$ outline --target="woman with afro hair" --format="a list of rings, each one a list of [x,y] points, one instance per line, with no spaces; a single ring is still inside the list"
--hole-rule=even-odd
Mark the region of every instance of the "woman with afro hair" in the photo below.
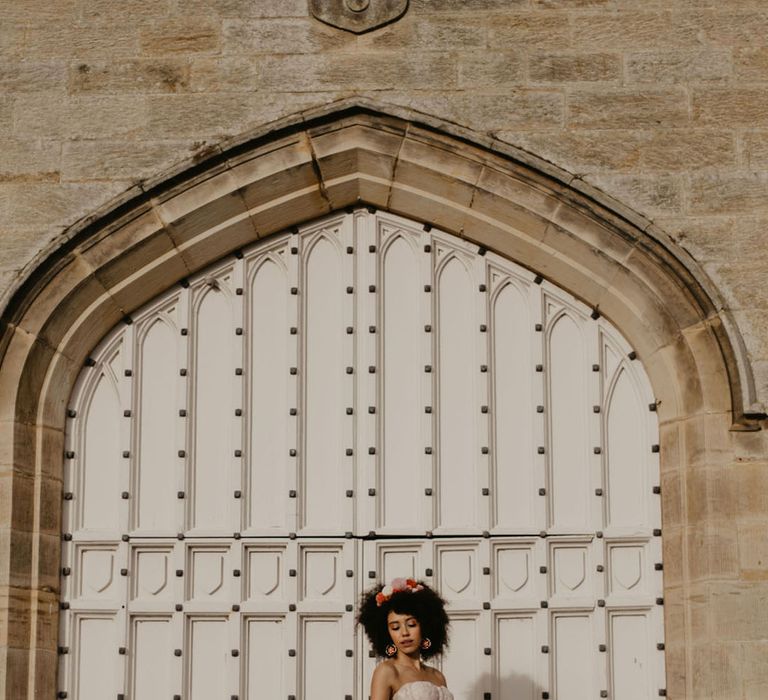
[[[453,700],[453,696],[447,688],[444,675],[437,669],[427,665],[421,661],[441,654],[448,644],[448,617],[445,610],[445,601],[434,591],[422,582],[412,579],[396,578],[387,586],[378,585],[362,594],[357,620],[362,625],[377,656],[384,659],[376,668],[372,676],[370,700]]]

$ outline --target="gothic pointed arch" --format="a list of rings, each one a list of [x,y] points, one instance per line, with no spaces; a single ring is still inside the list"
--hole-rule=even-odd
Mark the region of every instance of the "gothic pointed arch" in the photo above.
[[[650,222],[572,176],[524,152],[482,135],[410,111],[353,99],[290,117],[218,146],[204,157],[143,183],[68,231],[61,242],[32,262],[5,305],[0,322],[0,461],[7,498],[3,500],[0,604],[7,613],[0,644],[5,649],[3,697],[53,697],[55,684],[62,476],[67,399],[90,352],[115,324],[131,321],[131,314],[159,293],[243,246],[347,208],[369,206],[434,226],[512,260],[563,287],[618,327],[634,348],[631,359],[642,363],[651,381],[660,422],[662,482],[677,483],[691,467],[725,461],[721,445],[732,426],[750,429],[752,418],[762,413],[743,343],[717,291],[696,263]],[[664,541],[668,559],[683,562],[665,576],[665,598],[679,602],[686,616],[699,574],[685,562],[683,539],[678,536]],[[678,502],[680,489],[670,488],[662,497],[665,528],[706,527],[706,518],[690,524]],[[683,624],[668,627],[667,648],[691,659]]]

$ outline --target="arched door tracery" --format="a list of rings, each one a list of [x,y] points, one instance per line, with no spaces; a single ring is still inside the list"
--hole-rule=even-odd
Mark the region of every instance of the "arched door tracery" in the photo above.
[[[223,697],[365,698],[373,660],[353,630],[353,605],[360,590],[379,580],[410,574],[436,585],[452,604],[453,646],[443,665],[457,697],[592,699],[605,693],[620,700],[651,697],[664,686],[658,446],[654,401],[642,368],[617,330],[567,293],[511,262],[450,235],[389,214],[358,210],[271,237],[207,269],[147,305],[100,343],[78,381],[70,404],[65,471],[63,601],[60,684],[72,697],[193,698]]]

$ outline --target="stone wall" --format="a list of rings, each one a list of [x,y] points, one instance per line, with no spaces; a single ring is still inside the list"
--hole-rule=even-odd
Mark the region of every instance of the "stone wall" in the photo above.
[[[130,185],[221,139],[286,114],[357,92],[407,106],[496,135],[558,164],[657,221],[701,262],[725,294],[747,340],[763,401],[768,397],[768,292],[763,282],[768,253],[760,241],[768,215],[768,23],[762,0],[734,0],[726,5],[705,0],[413,0],[406,16],[394,25],[358,36],[336,30],[308,17],[307,0],[140,0],[126,4],[105,0],[16,1],[6,6],[1,30],[0,165],[0,292],[8,292],[24,266],[73,222]]]
[[[4,6],[0,38],[0,300],[3,304],[30,266],[75,223],[123,191],[226,139],[281,116],[355,94],[410,108],[493,135],[553,162],[653,220],[701,264],[721,291],[745,338],[761,400],[768,404],[768,253],[763,228],[768,222],[768,17],[763,0],[643,0],[413,0],[405,18],[392,25],[359,37],[332,29],[308,16],[307,0],[56,0],[17,0]],[[671,516],[698,528],[680,530],[695,569],[697,551],[706,551],[707,570],[690,574],[700,582],[701,614],[685,618],[685,633],[693,644],[708,643],[708,653],[696,656],[702,668],[690,669],[668,657],[669,672],[689,676],[672,680],[671,687],[687,687],[687,697],[744,700],[768,697],[768,441],[763,433],[733,433],[720,444],[698,440],[723,454],[726,466],[698,463],[696,454],[679,457],[690,471],[664,482],[682,511]],[[683,624],[670,615],[666,624]]]
[[[768,292],[763,282],[768,256],[759,239],[768,214],[768,17],[760,0],[737,0],[726,4],[685,0],[413,0],[408,14],[394,25],[359,36],[333,29],[309,17],[306,0],[141,0],[125,4],[102,0],[64,0],[50,4],[21,0],[5,8],[0,69],[0,222],[4,244],[0,259],[0,290],[7,292],[23,267],[69,225],[132,184],[215,142],[287,113],[356,93],[416,109],[495,135],[554,162],[657,221],[699,260],[725,294],[746,338],[763,400],[768,397]]]

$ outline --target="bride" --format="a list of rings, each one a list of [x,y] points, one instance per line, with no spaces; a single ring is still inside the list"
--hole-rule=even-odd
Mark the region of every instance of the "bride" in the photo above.
[[[411,579],[396,578],[387,586],[376,586],[362,595],[357,620],[363,626],[377,656],[386,658],[376,668],[372,676],[370,700],[453,700],[453,696],[447,688],[444,675],[437,669],[425,664],[421,660],[441,654],[448,643],[448,619],[445,609],[445,601],[434,591],[425,584]]]

